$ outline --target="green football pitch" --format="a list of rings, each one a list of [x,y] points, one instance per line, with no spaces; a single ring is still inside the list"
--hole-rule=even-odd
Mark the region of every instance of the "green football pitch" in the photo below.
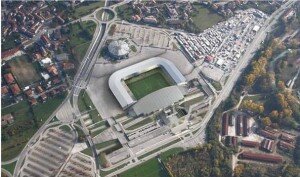
[[[162,88],[167,87],[172,85],[172,81],[171,80],[161,69],[162,68],[157,68],[141,74],[135,77],[130,78],[125,81],[126,84],[129,88],[137,100],[149,94]]]

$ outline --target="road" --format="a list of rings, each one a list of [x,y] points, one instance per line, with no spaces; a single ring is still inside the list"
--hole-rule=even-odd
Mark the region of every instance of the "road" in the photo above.
[[[216,99],[211,106],[209,111],[206,115],[201,123],[191,127],[191,131],[198,130],[193,136],[192,140],[196,140],[197,141],[205,136],[205,130],[208,123],[211,117],[213,116],[214,112],[219,105],[230,96],[231,91],[235,85],[238,79],[253,57],[255,53],[260,46],[262,41],[266,38],[268,32],[272,31],[272,27],[277,21],[284,11],[286,9],[297,1],[290,1],[283,5],[277,10],[267,19],[259,32],[254,39],[241,59],[241,60],[237,66],[232,72],[227,82],[223,88],[222,92],[218,95]],[[135,163],[118,170],[112,173],[109,176],[118,174],[129,169],[142,163],[144,161],[139,161]],[[172,137],[164,141],[165,144],[174,140],[174,139]],[[191,132],[189,131],[182,133],[184,135]],[[166,148],[160,151],[161,153],[169,148]],[[150,159],[151,156],[145,159]],[[157,149],[160,146],[156,146]]]
[[[89,79],[90,74],[96,61],[98,57],[99,52],[104,42],[103,40],[107,35],[106,31],[107,23],[103,24],[98,23],[92,42],[92,44],[89,48],[79,69],[75,77],[71,91],[67,97],[57,110],[55,111],[43,125],[28,142],[25,147],[20,154],[14,171],[19,172],[25,157],[30,148],[30,146],[36,142],[38,138],[44,131],[47,125],[52,119],[56,113],[65,102],[69,100],[72,95],[73,99],[73,106],[76,114],[80,119],[80,112],[77,105],[78,96],[81,90],[81,89],[85,89]],[[249,47],[247,52],[244,55],[239,64],[232,73],[221,93],[217,97],[215,101],[212,105],[209,111],[204,118],[203,122],[194,126],[193,130],[199,129],[194,136],[195,140],[198,137],[203,136],[206,127],[215,110],[220,104],[223,101],[230,95],[230,93],[243,70],[248,64],[253,56],[255,51],[258,49],[261,43],[265,39],[267,32],[271,30],[272,25],[277,21],[279,17],[283,12],[283,10],[287,8],[297,1],[289,1],[283,5],[280,9],[276,10],[269,18]],[[90,137],[86,128],[84,127],[85,133],[91,146],[93,146],[93,143]],[[140,161],[136,163],[133,165],[135,166],[141,163]],[[107,0],[104,5],[107,6]],[[93,154],[95,158],[95,153],[93,150]],[[14,176],[17,176],[17,173],[14,173]],[[97,167],[98,170],[98,164]]]
[[[283,5],[278,9],[265,21],[264,25],[254,39],[248,49],[243,56],[241,60],[237,66],[232,72],[228,80],[221,93],[219,94],[214,102],[211,107],[209,112],[208,112],[204,118],[203,122],[194,129],[199,129],[195,135],[194,135],[196,139],[199,135],[199,137],[204,135],[205,131],[204,131],[210,119],[213,115],[215,110],[219,106],[221,102],[227,99],[241,74],[246,67],[249,63],[254,55],[256,50],[259,49],[260,45],[264,40],[266,37],[268,32],[270,32],[272,27],[277,21],[284,11],[284,9],[286,9],[296,2],[297,1],[289,1]]]
[[[32,137],[28,142],[25,147],[20,154],[17,162],[15,168],[13,176],[18,176],[18,172],[19,173],[22,166],[22,162],[23,162],[30,148],[38,139],[41,134],[45,131],[47,124],[49,124],[52,119],[56,114],[58,111],[64,104],[66,102],[75,94],[79,94],[81,89],[82,81],[85,80],[83,76],[87,76],[89,74],[91,66],[90,66],[92,62],[96,55],[97,49],[101,46],[98,46],[102,40],[106,25],[102,25],[98,24],[97,25],[92,42],[91,41],[92,45],[89,48],[81,65],[76,75],[70,92],[66,98],[60,106],[59,106],[39,129]],[[74,103],[74,98],[73,101]],[[78,106],[77,109],[78,111]]]

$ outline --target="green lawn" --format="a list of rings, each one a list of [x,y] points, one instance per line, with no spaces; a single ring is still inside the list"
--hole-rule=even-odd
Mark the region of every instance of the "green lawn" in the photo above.
[[[101,0],[99,1],[95,1],[85,2],[75,7],[75,12],[73,14],[74,18],[76,18],[76,19],[89,14],[93,12],[96,9],[104,6],[105,1]]]
[[[143,73],[138,76],[127,79],[125,82],[137,100],[153,92],[165,87],[172,85],[172,82],[161,69],[162,68],[157,68],[144,73]]]
[[[89,146],[88,148],[82,151],[81,152],[87,155],[92,157],[93,155],[92,150]]]
[[[157,159],[158,158],[153,158],[149,160],[125,172],[120,174],[120,177],[169,177],[169,175],[165,171],[162,166]]]
[[[120,177],[169,177],[169,174],[164,170],[162,166],[159,162],[156,157],[155,157],[143,163],[120,174]],[[166,161],[168,157],[172,157],[171,156],[183,151],[183,149],[181,148],[173,148],[161,154],[160,157],[164,163]]]
[[[104,21],[108,21],[113,19],[114,17],[114,15],[112,11],[108,10],[101,10],[96,13],[96,18],[101,21],[102,21],[102,16],[105,12],[107,20],[104,19]]]
[[[81,90],[81,91],[78,98],[78,107],[81,113],[82,112],[87,111],[95,108],[95,107],[89,96],[85,90]]]
[[[30,57],[27,55],[22,55],[20,56],[14,57],[13,59],[9,60],[9,62],[8,63],[11,68],[11,70],[18,83],[19,85],[20,83],[20,87],[24,87],[40,80],[42,78],[36,69],[39,68],[35,66],[39,63],[32,63]]]
[[[29,104],[25,101],[23,101],[7,108],[5,108],[1,110],[1,114],[2,116],[10,113],[14,116],[14,120],[15,120],[13,124],[9,126],[1,128],[2,141],[1,146],[1,151],[2,161],[10,160],[18,155],[26,144],[30,137],[34,134],[37,129],[37,127],[35,123],[35,118]]]
[[[1,168],[3,168],[7,170],[8,171],[13,175],[14,170],[16,163],[17,162],[13,162],[13,163],[5,165],[2,165]]]
[[[196,10],[196,11],[192,13],[191,17],[192,17],[193,22],[197,28],[198,28],[202,31],[213,26],[213,25],[218,23],[219,22],[224,20],[223,17],[218,14],[199,4],[193,4],[193,6]]]
[[[133,130],[145,125],[149,123],[155,121],[151,118],[150,117],[146,118],[143,120],[127,128],[127,130]]]
[[[76,46],[75,48],[74,46],[73,52],[74,50],[74,55],[77,61],[79,62],[83,61],[84,55],[85,57],[86,52],[88,49],[91,43],[92,42],[87,42]]]
[[[66,43],[66,52],[69,52],[73,54],[74,58],[78,63],[78,64],[82,61],[85,54],[89,46],[96,28],[96,24],[91,21],[87,21],[89,22],[80,22],[74,23],[69,25],[63,30],[62,31],[65,37],[66,37],[70,40]]]
[[[98,151],[99,150],[101,149],[112,145],[119,146],[120,144],[118,140],[111,140],[109,141],[103,142],[95,145],[95,147]]]
[[[66,93],[62,95],[59,95],[55,97],[49,99],[44,103],[39,104],[33,107],[32,109],[34,114],[37,119],[38,125],[41,126],[49,117],[63,101],[65,99],[66,95]]]

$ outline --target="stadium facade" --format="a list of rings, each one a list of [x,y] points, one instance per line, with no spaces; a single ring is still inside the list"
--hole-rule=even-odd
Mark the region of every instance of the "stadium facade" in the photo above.
[[[133,65],[127,67],[117,71],[112,74],[109,79],[109,87],[121,106],[124,110],[132,107],[137,115],[144,114],[148,114],[157,110],[173,104],[173,103],[182,99],[184,93],[180,87],[182,85],[186,85],[186,79],[171,61],[160,57],[155,57],[150,59],[149,59]],[[175,85],[160,89],[147,95],[139,100],[136,100],[124,81],[128,79],[159,67],[163,69],[171,78],[174,81]]]

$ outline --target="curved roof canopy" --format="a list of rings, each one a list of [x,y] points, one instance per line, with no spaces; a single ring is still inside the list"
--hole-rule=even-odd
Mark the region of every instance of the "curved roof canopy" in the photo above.
[[[136,100],[132,97],[127,89],[127,86],[123,85],[122,81],[131,77],[158,67],[161,67],[167,72],[177,85],[185,84],[186,83],[186,79],[185,78],[171,61],[165,59],[160,57],[155,57],[127,67],[117,71],[112,74],[109,79],[109,86],[112,92],[115,96],[123,109],[127,108],[136,102]]]
[[[136,103],[132,106],[133,109],[136,115],[146,114],[144,115],[146,115],[158,110],[165,108],[180,100],[184,98],[183,94],[179,88],[179,86],[175,85],[176,86],[172,86],[166,87],[151,93],[142,98]]]
[[[122,56],[127,55],[130,51],[130,49],[128,45],[125,41],[121,40],[114,40],[116,41],[112,41],[108,46],[108,49],[111,54],[115,56]]]

